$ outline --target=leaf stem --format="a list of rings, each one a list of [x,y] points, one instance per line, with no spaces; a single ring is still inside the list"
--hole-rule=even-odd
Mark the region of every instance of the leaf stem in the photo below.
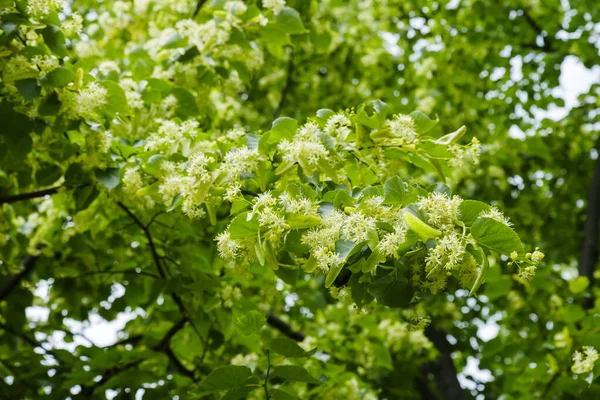
[[[270,373],[271,366],[270,357],[270,350],[268,350],[266,351],[268,363],[268,367],[265,378],[263,386],[264,388],[266,399],[268,400],[271,398],[270,397],[268,389],[268,380]]]

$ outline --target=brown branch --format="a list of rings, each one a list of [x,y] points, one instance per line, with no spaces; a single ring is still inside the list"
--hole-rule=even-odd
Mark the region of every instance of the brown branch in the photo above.
[[[38,198],[57,193],[61,186],[30,192],[22,193],[10,196],[0,197],[0,204],[11,203]]]
[[[541,37],[544,43],[542,47],[537,47],[548,52],[553,51],[552,43],[547,31],[544,31],[538,23],[531,16],[526,9],[522,9],[524,18],[531,28],[536,32],[537,36]]]
[[[150,272],[142,271],[138,272],[135,270],[110,270],[106,271],[96,271],[83,274],[77,276],[67,277],[57,277],[56,280],[59,281],[70,280],[84,278],[92,276],[101,275],[118,275],[116,274],[133,275],[146,276],[151,277],[155,279],[159,279],[159,276]]]
[[[299,342],[303,341],[305,337],[304,333],[299,331],[294,331],[290,325],[271,313],[267,317],[267,323],[272,327],[276,329],[289,338]]]
[[[117,202],[120,208],[122,208],[142,230],[149,244],[154,262],[161,278],[166,280],[166,275],[157,252],[155,244],[149,229],[147,225],[143,224],[139,218],[133,214],[122,202]],[[183,317],[187,319],[201,341],[206,346],[206,342],[191,318],[189,313],[180,297],[175,293],[171,293],[171,297],[178,307]]]
[[[445,332],[434,327],[433,325],[429,325],[425,330],[425,335],[435,346],[440,353],[438,358],[435,362],[427,364],[424,368],[434,375],[442,399],[463,400],[467,400],[467,395],[460,385],[457,376],[457,372],[451,354],[451,348],[446,338]]]
[[[40,348],[45,354],[53,356],[59,362],[63,363],[63,361],[53,350],[49,350],[43,347],[42,343],[39,342],[33,338],[26,335],[27,334],[17,332],[5,324],[0,321],[0,328],[13,335],[19,338],[34,348]]]
[[[172,364],[179,373],[188,377],[194,381],[199,381],[196,377],[194,372],[186,368],[177,357],[169,345],[164,351],[167,356]]]
[[[182,318],[172,326],[164,337],[156,344],[151,348],[155,351],[164,351],[168,347],[173,336],[183,328],[188,320],[186,318]]]
[[[110,348],[128,344],[135,345],[139,343],[143,338],[143,335],[134,335],[110,345],[104,347],[104,349],[108,349]]]
[[[16,274],[9,277],[0,288],[0,301],[7,297],[34,268],[35,266],[35,261],[40,257],[27,254],[24,258],[22,262],[24,269],[20,272]],[[38,244],[36,247],[38,250],[42,248],[42,245]]]
[[[587,212],[584,228],[584,236],[579,265],[579,275],[587,277],[591,285],[593,282],[593,277],[598,257],[599,226],[600,224],[600,157],[598,157],[595,162],[592,178],[588,195]],[[595,149],[600,151],[600,138],[595,145]],[[593,306],[593,298],[590,303],[589,300],[587,306]]]

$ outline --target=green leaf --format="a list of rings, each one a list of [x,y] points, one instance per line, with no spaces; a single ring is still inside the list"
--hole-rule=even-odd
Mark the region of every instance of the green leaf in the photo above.
[[[242,386],[244,387],[235,388],[228,391],[227,392],[221,399],[222,400],[237,400],[246,399],[251,392],[255,390],[257,390],[257,386]]]
[[[309,374],[307,370],[301,367],[292,365],[285,365],[283,366],[276,366],[273,370],[271,376],[275,377],[279,377],[290,381],[305,382],[319,385],[323,383],[321,381]]]
[[[585,291],[589,285],[589,278],[585,276],[578,276],[577,278],[570,280],[568,284],[569,288],[569,289],[572,293],[577,294],[581,293]]]
[[[439,118],[434,119],[430,119],[427,115],[419,111],[415,111],[410,114],[415,123],[415,131],[420,134],[426,133],[433,129],[439,122]]]
[[[105,170],[96,170],[95,173],[97,179],[101,183],[110,191],[116,187],[120,182],[120,168],[108,168]]]
[[[177,105],[176,112],[178,117],[185,119],[193,117],[199,114],[199,109],[196,103],[196,99],[194,95],[187,90],[183,88],[179,87],[175,87],[171,90],[171,94],[177,99]]]
[[[78,186],[85,185],[91,182],[90,178],[87,172],[84,171],[80,163],[72,163],[67,169],[65,173],[65,183],[70,186]]]
[[[484,283],[489,267],[489,261],[486,255],[482,249],[477,246],[473,246],[469,245],[469,254],[473,256],[473,257],[480,267],[478,275],[470,291],[469,296],[471,296],[476,293],[480,286]]]
[[[80,186],[75,188],[74,191],[75,206],[77,211],[86,210],[96,198],[100,192],[93,185],[89,185],[87,186]]]
[[[471,228],[471,234],[478,244],[491,250],[503,254],[509,254],[513,251],[520,253],[525,252],[519,237],[512,229],[501,222],[490,218],[478,218]]]
[[[456,131],[441,137],[441,138],[437,139],[434,143],[444,145],[448,145],[457,143],[464,135],[466,132],[466,128],[467,127],[463,126]]]
[[[298,397],[294,395],[280,389],[275,389],[271,391],[270,392],[270,397],[275,400],[295,400],[299,399]]]
[[[482,212],[488,211],[491,207],[487,204],[479,201],[473,200],[463,200],[460,206],[460,219],[464,222],[466,226],[471,226]]]
[[[286,117],[280,117],[275,120],[270,131],[269,143],[277,143],[282,140],[285,139],[289,140],[293,138],[298,128],[298,121],[294,119]]]
[[[43,168],[38,170],[35,175],[37,183],[41,186],[47,186],[52,184],[58,180],[62,175],[62,169],[55,165],[48,165]]]
[[[339,255],[342,260],[346,260],[354,254],[356,254],[361,248],[363,244],[357,244],[352,241],[344,240],[345,239],[340,239],[335,242],[335,250]]]
[[[254,218],[249,221],[247,220],[248,212],[244,212],[234,218],[228,228],[230,235],[232,239],[240,239],[255,235],[258,233],[259,228],[258,221]]]
[[[27,78],[29,79],[24,79],[13,82],[15,86],[23,97],[25,101],[29,101],[40,96],[41,92],[41,88],[38,84],[36,79],[32,78]]]
[[[240,317],[236,321],[236,327],[239,332],[245,335],[249,335],[258,331],[265,324],[266,320],[265,316],[260,311],[252,310]]]
[[[229,366],[221,367],[214,370],[203,380],[200,383],[196,388],[192,390],[192,393],[204,395],[242,387],[251,375],[251,371],[248,367],[242,366],[235,366],[231,365]]]
[[[126,96],[122,88],[116,83],[113,81],[107,80],[99,83],[107,90],[107,100],[106,104],[103,108],[104,112],[110,117],[114,117],[118,115],[126,116],[130,114],[130,111]]]
[[[287,223],[291,229],[304,229],[319,226],[322,222],[321,218],[314,216],[308,215],[304,215],[293,213],[288,213],[285,218]]]
[[[75,80],[75,73],[68,69],[62,67],[53,70],[48,73],[41,80],[41,84],[57,88],[62,88],[66,86]]]
[[[290,339],[286,338],[274,338],[271,343],[271,349],[273,352],[288,358],[304,357],[308,357],[310,353],[308,353],[303,349],[294,341]]]
[[[275,16],[274,20],[276,24],[276,28],[282,32],[289,34],[301,34],[307,31],[304,26],[301,18],[299,13],[295,9],[288,7],[283,7],[279,13]]]
[[[58,56],[62,58],[67,56],[68,54],[66,50],[66,40],[64,35],[58,26],[52,25],[48,25],[40,31],[48,48]]]
[[[401,308],[407,306],[413,298],[414,290],[410,282],[405,278],[398,279],[394,274],[392,274],[379,279],[372,283],[370,291],[377,300],[379,304],[385,305],[392,308]]]
[[[388,370],[393,371],[393,363],[392,358],[390,352],[387,347],[380,343],[375,342],[372,347],[373,351],[373,355],[377,366],[388,369]]]
[[[396,205],[399,204],[404,204],[405,190],[404,183],[400,177],[396,176],[387,180],[384,185],[384,204]]]
[[[408,228],[413,232],[418,235],[420,239],[424,242],[430,239],[432,239],[441,235],[441,232],[425,223],[411,212],[405,211],[403,214],[404,220]]]

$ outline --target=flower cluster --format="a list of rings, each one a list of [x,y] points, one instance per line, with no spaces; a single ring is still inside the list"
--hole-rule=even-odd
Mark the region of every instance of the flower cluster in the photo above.
[[[310,122],[300,128],[292,141],[284,140],[280,142],[279,147],[283,154],[283,164],[290,167],[297,163],[301,166],[305,174],[309,176],[315,173],[317,169],[326,170],[329,168],[328,158],[329,152],[323,143],[321,137],[322,132],[316,123]]]
[[[510,256],[511,262],[510,260],[509,265],[513,265],[517,266],[519,270],[517,276],[518,280],[524,284],[531,280],[535,274],[537,267],[543,260],[545,255],[538,249],[540,248],[535,248],[535,250],[532,254],[531,252],[526,253],[524,259],[519,257],[519,256],[516,252],[512,252]]]
[[[278,15],[286,4],[286,0],[263,0],[262,3],[263,7],[272,10],[274,14]]]
[[[107,103],[107,97],[108,93],[106,89],[96,82],[91,82],[87,87],[81,90],[73,96],[69,103],[71,113],[68,115],[72,118],[80,118],[85,119],[92,118],[95,116],[98,109]]]
[[[385,122],[390,131],[393,138],[393,144],[403,145],[408,144],[415,144],[418,140],[418,135],[415,129],[415,122],[411,116],[398,114],[394,116],[392,120]]]
[[[571,368],[572,372],[578,374],[582,374],[591,372],[594,367],[594,363],[599,359],[598,353],[594,347],[588,346],[583,346],[583,353],[579,351],[575,351],[573,354],[573,364]]]
[[[191,145],[198,132],[198,122],[194,120],[189,120],[179,123],[172,120],[160,119],[156,121],[159,125],[158,129],[156,133],[147,138],[145,145],[147,150],[156,150],[168,155],[173,154],[179,151],[185,156],[189,155]]]
[[[446,230],[448,229],[452,229],[459,217],[459,210],[462,200],[459,196],[453,196],[451,197],[443,193],[433,192],[428,196],[420,199],[418,203],[419,207],[428,214],[428,223],[438,228]]]
[[[45,17],[53,11],[57,11],[61,9],[63,5],[63,0],[28,0],[26,10],[27,14],[32,18],[37,19],[41,19]]]

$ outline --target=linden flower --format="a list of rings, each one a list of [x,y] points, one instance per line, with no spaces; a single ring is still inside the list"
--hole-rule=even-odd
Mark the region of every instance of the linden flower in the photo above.
[[[594,347],[588,346],[583,346],[583,354],[577,350],[573,354],[573,360],[574,364],[571,368],[572,372],[578,374],[582,374],[591,372],[593,370],[595,361],[598,360],[598,353]]]
[[[466,244],[456,232],[449,232],[437,240],[437,244],[435,248],[429,250],[429,253],[425,260],[426,262],[426,271],[429,272],[438,267],[443,267],[447,270],[450,271],[458,267],[462,263],[465,250]]]
[[[241,245],[237,240],[231,239],[229,231],[224,231],[218,235],[215,239],[217,242],[217,248],[220,256],[227,260],[234,260],[238,256]]]
[[[125,172],[123,178],[123,185],[125,192],[131,195],[135,195],[136,192],[143,187],[142,177],[138,170],[132,168],[128,168]]]
[[[502,212],[495,207],[491,207],[489,210],[484,212],[480,214],[480,217],[488,218],[496,220],[503,223],[504,224],[509,227],[513,225],[510,221],[509,218],[505,217]]]
[[[27,0],[27,6],[26,11],[29,16],[35,19],[40,19],[48,15],[53,11],[58,10],[62,8],[63,0]]]
[[[106,104],[108,93],[106,89],[96,82],[92,82],[85,89],[81,90],[73,97],[72,106],[72,110],[75,117],[87,118],[91,117],[96,109]]]
[[[286,0],[262,0],[262,4],[264,8],[271,9],[275,15],[279,14],[283,8],[286,4]]]
[[[338,113],[329,118],[326,124],[325,128],[325,132],[332,136],[337,137],[338,141],[343,142],[348,136],[351,132],[349,126],[351,126],[351,121],[342,113]]]
[[[83,17],[76,12],[71,15],[69,20],[64,22],[61,28],[64,34],[68,37],[75,36],[81,34],[83,27]]]
[[[459,210],[462,199],[458,196],[449,197],[448,195],[438,192],[434,192],[425,198],[421,198],[418,204],[421,209],[427,212],[429,216],[428,223],[437,227],[444,229],[451,229],[454,225],[455,220],[459,217]]]
[[[242,148],[235,148],[226,153],[222,164],[219,170],[224,173],[227,181],[232,182],[239,180],[242,173],[245,172],[252,172],[258,168],[259,152],[246,147]]]
[[[367,239],[368,232],[374,230],[376,227],[376,223],[375,219],[370,217],[366,217],[362,212],[356,212],[351,214],[347,217],[342,230],[346,238],[353,241],[357,243],[361,242]]]
[[[412,144],[418,141],[418,135],[415,129],[415,123],[411,116],[405,115],[395,115],[393,120],[385,122],[389,128],[393,136],[400,139],[401,144]]]
[[[225,196],[224,197],[227,201],[232,202],[241,197],[242,193],[241,192],[241,186],[238,184],[234,184],[234,185],[227,187]]]
[[[300,214],[307,215],[311,215],[315,216],[319,213],[317,207],[310,199],[303,197],[297,198],[292,198],[289,193],[285,192],[279,196],[279,201],[287,212]]]
[[[398,228],[394,233],[390,233],[384,236],[380,241],[378,245],[378,248],[383,255],[387,257],[391,257],[398,258],[397,252],[399,247],[405,240],[405,230],[398,231]]]
[[[298,130],[292,142],[285,140],[281,141],[278,147],[283,153],[283,159],[285,163],[291,164],[298,163],[304,170],[306,175],[312,175],[316,170],[317,166],[323,163],[327,163],[327,158],[329,152],[321,142],[319,136],[320,131],[318,125],[314,123],[307,123]]]

